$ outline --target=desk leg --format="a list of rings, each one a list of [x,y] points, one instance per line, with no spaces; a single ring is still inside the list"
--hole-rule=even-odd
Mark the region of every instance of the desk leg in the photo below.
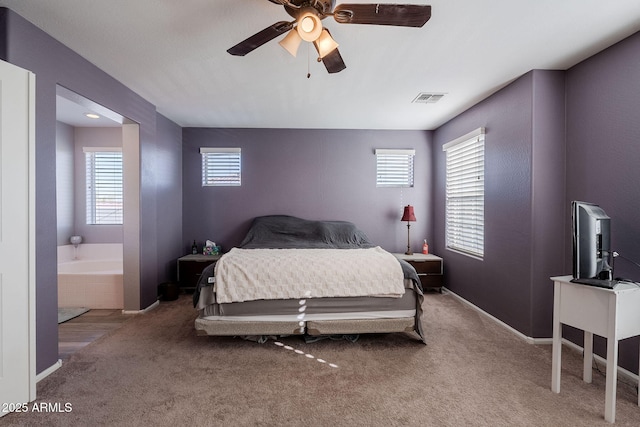
[[[609,318],[607,335],[607,359],[606,378],[605,401],[605,420],[611,423],[615,423],[617,375],[618,355],[618,339],[617,334],[616,299],[614,294],[609,300]]]
[[[551,389],[553,393],[560,393],[561,364],[562,328],[560,321],[560,286],[556,281],[554,284],[554,300],[553,323],[552,361],[552,374]]]
[[[615,423],[616,401],[617,374],[618,344],[616,337],[611,337],[607,339],[607,360],[606,379],[605,402],[605,420],[612,423]]]
[[[593,351],[593,333],[584,331],[584,341],[583,346],[584,350],[583,359],[583,378],[584,382],[589,383],[593,382],[592,381]]]

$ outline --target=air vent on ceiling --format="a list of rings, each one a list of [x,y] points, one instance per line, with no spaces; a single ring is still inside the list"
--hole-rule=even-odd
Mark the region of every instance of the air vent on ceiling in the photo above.
[[[414,103],[423,103],[430,104],[438,102],[444,95],[443,93],[421,93],[411,102]]]

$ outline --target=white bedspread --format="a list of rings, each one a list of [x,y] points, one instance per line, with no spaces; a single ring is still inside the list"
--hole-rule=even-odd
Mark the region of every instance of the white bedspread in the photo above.
[[[215,267],[215,289],[217,302],[226,303],[265,299],[282,299],[324,297],[377,296],[400,297],[404,294],[404,277],[402,268],[395,256],[379,247],[365,249],[242,249],[234,248],[220,258]]]

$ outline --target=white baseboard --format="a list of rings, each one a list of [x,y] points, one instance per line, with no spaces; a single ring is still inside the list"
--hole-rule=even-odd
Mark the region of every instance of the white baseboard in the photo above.
[[[58,361],[51,366],[40,373],[36,375],[36,383],[40,381],[48,376],[57,370],[62,366],[62,360],[58,358]]]
[[[458,300],[476,311],[492,320],[529,344],[540,345],[552,345],[553,338],[537,338],[529,337],[525,335],[498,319],[451,291],[443,287],[443,291],[451,295]],[[639,376],[619,366],[618,367],[618,375],[636,384],[640,380]],[[582,354],[584,348],[564,338],[563,338],[561,342],[572,350]],[[598,362],[603,365],[605,370],[607,362],[604,358],[594,353],[594,359]]]
[[[535,338],[527,336],[500,320],[458,295],[451,291],[445,288],[442,289],[450,294],[461,302],[467,305],[471,308],[483,315],[489,318],[526,342],[530,344],[539,345],[551,345],[553,340],[552,338]]]
[[[122,310],[122,313],[128,315],[143,314],[154,309],[159,306],[159,302],[157,299],[154,303],[144,309],[140,310]]]

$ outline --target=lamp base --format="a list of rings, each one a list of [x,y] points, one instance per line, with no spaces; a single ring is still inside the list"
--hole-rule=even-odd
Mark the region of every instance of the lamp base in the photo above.
[[[405,255],[413,255],[413,253],[411,250],[410,237],[409,233],[410,231],[410,223],[411,222],[407,221],[407,250],[405,253]]]

